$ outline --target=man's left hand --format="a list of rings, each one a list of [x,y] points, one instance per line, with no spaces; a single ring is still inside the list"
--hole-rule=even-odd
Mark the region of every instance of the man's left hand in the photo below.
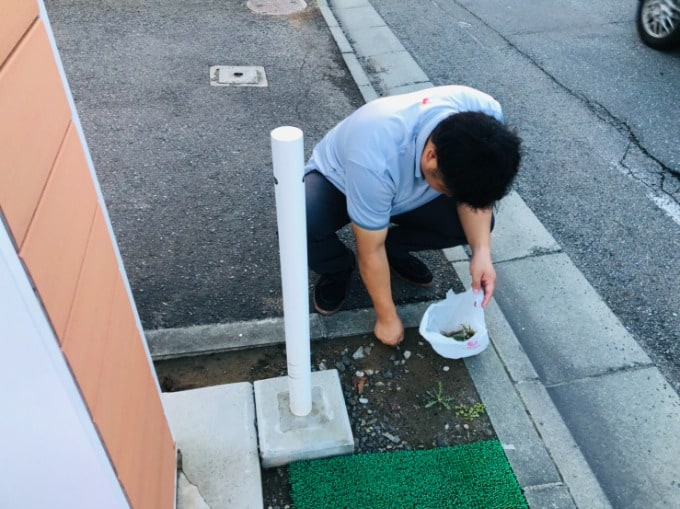
[[[496,272],[492,262],[490,250],[486,249],[479,249],[473,252],[472,258],[470,264],[470,272],[472,279],[472,288],[476,291],[483,290],[484,294],[484,298],[482,303],[482,307],[486,307],[494,292],[496,280]]]

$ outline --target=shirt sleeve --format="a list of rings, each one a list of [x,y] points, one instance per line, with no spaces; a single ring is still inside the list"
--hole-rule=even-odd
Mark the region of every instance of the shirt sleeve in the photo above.
[[[495,118],[501,122],[504,122],[504,118],[501,106],[494,98],[487,94],[469,87],[460,87],[464,92],[464,104],[463,111],[479,111]]]
[[[369,168],[365,165],[351,160],[346,166],[346,193],[348,214],[353,223],[362,228],[369,230],[380,230],[389,226],[393,201],[396,191],[396,187],[388,172],[378,168]]]

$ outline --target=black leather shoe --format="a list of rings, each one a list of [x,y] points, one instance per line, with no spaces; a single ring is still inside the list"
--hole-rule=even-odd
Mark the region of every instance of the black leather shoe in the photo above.
[[[315,310],[323,315],[330,315],[336,313],[342,306],[347,295],[350,279],[354,268],[334,273],[322,274],[319,279],[314,288],[313,295],[313,301]]]
[[[391,270],[399,277],[412,284],[423,287],[430,287],[433,283],[433,275],[426,265],[417,258],[411,255],[404,257],[395,257],[387,256]]]

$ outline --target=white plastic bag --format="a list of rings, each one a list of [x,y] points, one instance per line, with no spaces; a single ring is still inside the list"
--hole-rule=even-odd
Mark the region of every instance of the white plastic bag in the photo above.
[[[481,305],[483,298],[483,291],[474,292],[471,288],[464,292],[456,294],[451,290],[447,291],[446,299],[432,304],[428,307],[421,320],[419,328],[419,332],[432,346],[435,351],[443,357],[455,359],[472,356],[480,353],[488,347],[489,339],[484,317],[484,311]],[[464,327],[474,330],[474,335],[467,340],[458,340],[448,336]]]

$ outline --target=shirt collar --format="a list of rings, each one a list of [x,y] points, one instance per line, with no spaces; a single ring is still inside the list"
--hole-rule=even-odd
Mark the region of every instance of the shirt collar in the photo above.
[[[424,109],[416,129],[415,148],[415,158],[414,165],[416,178],[423,178],[421,168],[421,159],[426,143],[432,132],[439,123],[454,112],[449,108],[441,108],[433,107],[428,104]],[[427,104],[426,101],[423,105]]]

